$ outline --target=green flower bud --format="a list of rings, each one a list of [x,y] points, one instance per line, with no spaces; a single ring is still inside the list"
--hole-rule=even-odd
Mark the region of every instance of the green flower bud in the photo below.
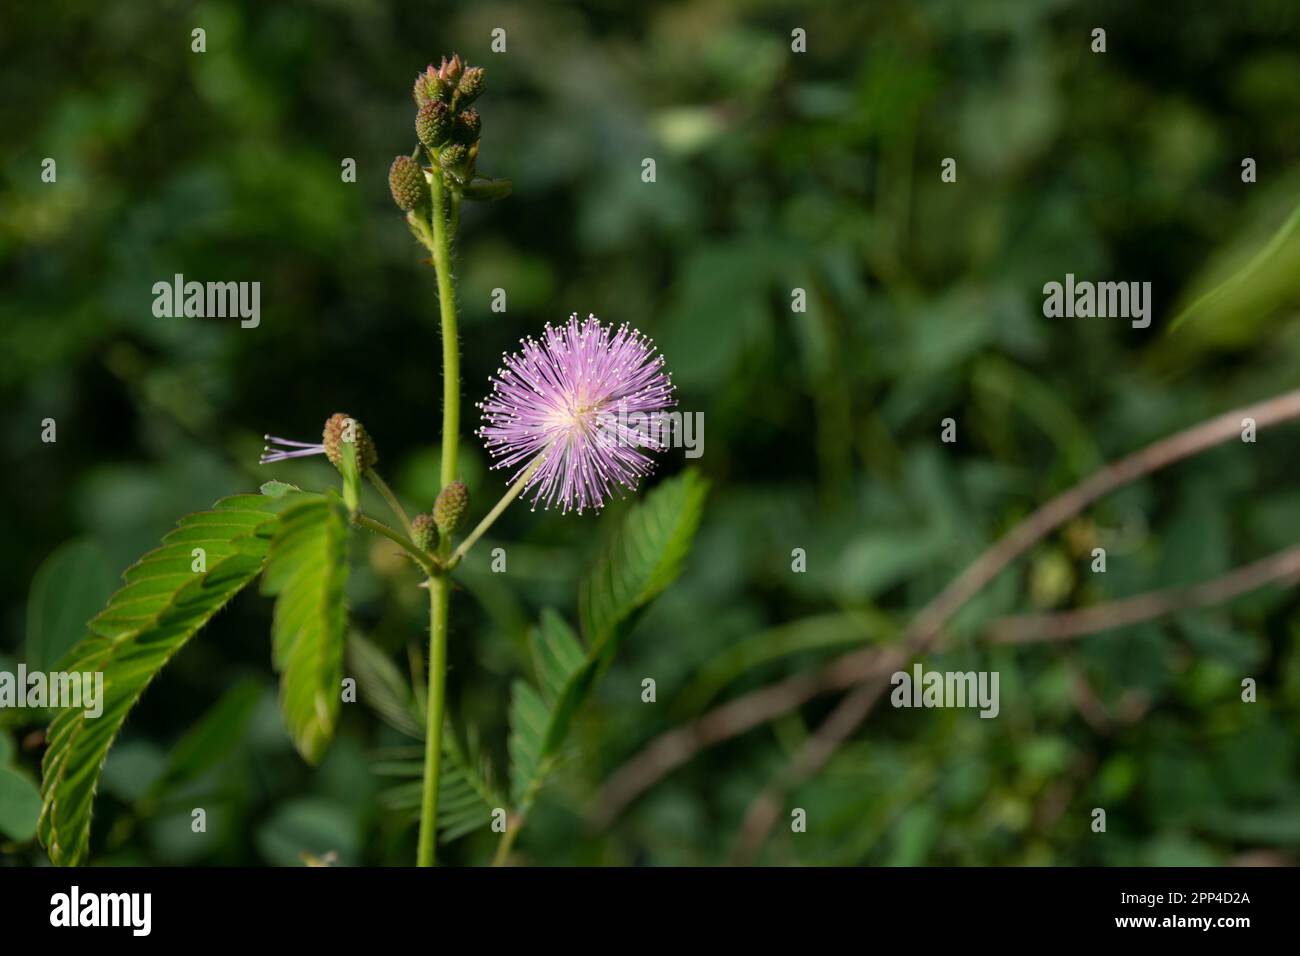
[[[478,140],[481,130],[481,120],[477,111],[472,109],[462,111],[456,118],[454,138],[459,142],[468,145]]]
[[[455,98],[456,105],[462,108],[469,105],[479,96],[483,89],[485,72],[482,67],[471,67],[464,70],[456,89]]]
[[[442,149],[439,158],[439,163],[442,168],[453,180],[459,184],[465,183],[469,177],[469,170],[468,166],[470,157],[469,152],[463,144],[455,143]]]
[[[323,444],[327,458],[337,468],[341,468],[342,454],[342,444],[349,441],[355,443],[356,459],[362,473],[375,467],[378,459],[376,447],[361,423],[342,412],[333,415],[326,421],[323,431]]]
[[[419,110],[415,122],[415,130],[420,141],[426,148],[431,150],[441,146],[451,137],[453,125],[452,115],[445,103],[435,100],[427,103]]]
[[[439,539],[439,535],[434,516],[430,514],[419,514],[412,521],[412,539],[416,546],[425,551],[433,551]]]
[[[455,533],[465,525],[468,514],[469,500],[469,491],[461,481],[453,481],[443,488],[436,499],[433,514],[436,526],[443,536],[448,536]]]
[[[442,79],[437,69],[430,64],[426,71],[417,75],[413,89],[413,96],[417,105],[421,107],[432,101],[445,101],[449,99],[452,91],[451,87]]]
[[[390,167],[389,180],[390,189],[394,200],[399,209],[406,212],[428,206],[430,199],[429,186],[420,164],[409,156],[397,156]]]

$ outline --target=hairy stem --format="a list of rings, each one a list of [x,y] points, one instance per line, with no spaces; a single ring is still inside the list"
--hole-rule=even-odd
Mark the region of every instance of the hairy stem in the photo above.
[[[405,533],[408,538],[413,537],[411,523],[409,518],[399,500],[389,486],[373,468],[368,468],[365,475],[371,483],[385,500],[395,517],[399,520]]]
[[[448,194],[439,177],[435,174],[432,185],[433,209],[432,223],[434,240],[433,259],[437,277],[443,347],[443,378],[444,382],[442,439],[441,486],[444,487],[456,479],[457,470],[460,392],[457,320],[450,261],[451,230],[447,215]]]
[[[356,524],[391,540],[412,556],[427,574],[432,575],[439,570],[427,553],[423,551],[408,538],[402,535],[381,522],[362,514],[357,514],[353,519]]]
[[[426,743],[417,862],[419,866],[433,866],[436,860],[438,791],[442,745],[450,583],[445,573],[430,575],[430,648],[428,677]],[[457,321],[450,261],[450,246],[454,229],[449,226],[447,214],[447,190],[439,175],[434,174],[432,185],[433,264],[436,270],[443,345],[443,374],[444,384],[440,489],[455,480],[457,471],[460,387]],[[439,554],[445,558],[449,549],[449,542],[443,541]]]
[[[418,866],[434,866],[436,859],[438,788],[441,760],[441,739],[444,717],[448,610],[450,583],[446,575],[437,575],[429,578],[430,604],[430,656],[428,672],[424,773],[417,859]]]

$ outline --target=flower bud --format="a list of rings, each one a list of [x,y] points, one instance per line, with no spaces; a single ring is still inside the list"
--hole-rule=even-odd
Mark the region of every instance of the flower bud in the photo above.
[[[436,526],[443,536],[448,536],[458,531],[465,525],[468,514],[469,500],[469,491],[461,481],[453,481],[443,488],[436,499],[433,511],[433,515]]]
[[[419,514],[411,522],[412,541],[416,546],[425,551],[433,551],[438,541],[438,531],[433,514]]]
[[[439,156],[439,164],[448,175],[459,184],[465,183],[468,178],[469,153],[464,145],[455,143],[443,148]]]
[[[445,56],[442,60],[438,72],[439,78],[447,85],[448,89],[455,89],[463,73],[464,65],[458,54],[454,54],[449,61]]]
[[[477,111],[472,109],[462,111],[456,118],[454,138],[459,142],[468,145],[478,140],[481,130],[481,120]]]
[[[450,98],[451,88],[441,77],[438,70],[430,64],[426,71],[417,75],[413,89],[413,96],[417,105],[421,107],[432,101],[444,101]]]
[[[415,129],[419,140],[426,148],[431,150],[441,146],[451,137],[453,126],[452,114],[444,102],[433,100],[421,107],[415,121]]]
[[[455,97],[456,105],[463,108],[473,102],[480,94],[483,88],[485,72],[482,67],[471,67],[464,70],[456,89]]]
[[[377,451],[372,440],[360,422],[341,412],[333,415],[326,421],[323,431],[323,443],[326,455],[330,462],[341,470],[342,454],[342,444],[349,441],[355,444],[356,459],[359,469],[363,473],[375,466],[378,460]]]
[[[389,185],[394,200],[399,209],[405,212],[425,207],[429,202],[429,187],[423,171],[418,162],[409,156],[397,156],[391,165],[389,175]]]

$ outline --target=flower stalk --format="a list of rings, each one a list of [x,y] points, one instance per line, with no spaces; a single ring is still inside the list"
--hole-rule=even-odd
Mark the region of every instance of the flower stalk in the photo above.
[[[536,458],[513,483],[504,495],[455,550],[446,561],[445,568],[450,570],[457,566],[473,546],[499,517],[510,503],[522,492],[542,464],[545,457],[544,453]]]
[[[457,473],[460,391],[459,352],[456,309],[450,259],[453,225],[449,220],[449,189],[440,170],[436,166],[431,177],[432,211],[432,259],[437,279],[441,332],[443,343],[443,404],[440,491],[455,481]],[[450,587],[444,568],[429,577],[430,605],[430,641],[426,721],[426,744],[417,861],[418,866],[433,866],[436,862],[438,795],[442,751],[441,738],[444,723],[446,666]],[[445,558],[450,550],[450,537],[442,536],[439,545],[439,556]]]

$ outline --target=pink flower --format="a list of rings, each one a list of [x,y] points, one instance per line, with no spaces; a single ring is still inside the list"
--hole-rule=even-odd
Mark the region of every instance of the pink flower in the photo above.
[[[624,324],[616,329],[591,316],[580,325],[575,313],[562,327],[545,326],[542,343],[526,337],[519,352],[504,356],[504,364],[492,379],[492,394],[479,405],[484,423],[478,432],[498,468],[511,468],[516,480],[542,454],[546,457],[524,487],[535,490],[532,502],[547,508],[558,503],[562,511],[601,508],[618,487],[631,491],[652,470],[653,462],[641,449],[658,450],[661,446],[654,418],[675,404],[671,380],[651,340]]]

